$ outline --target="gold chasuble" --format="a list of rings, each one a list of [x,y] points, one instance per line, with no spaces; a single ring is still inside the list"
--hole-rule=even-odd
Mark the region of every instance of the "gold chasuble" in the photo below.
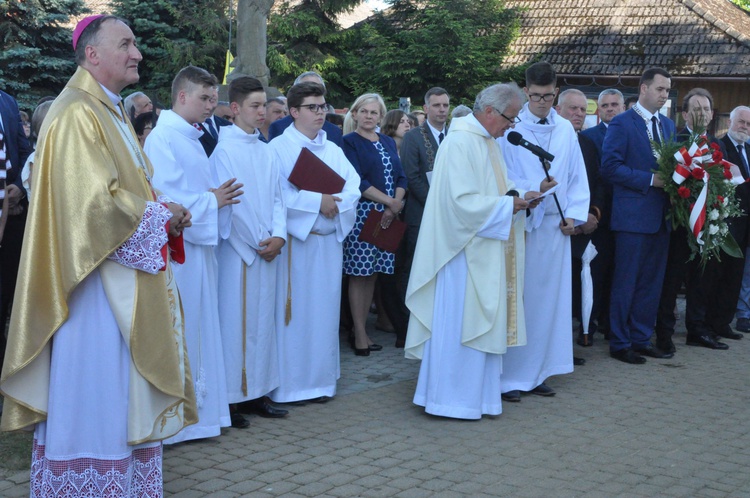
[[[106,259],[133,235],[142,219],[147,202],[154,199],[149,181],[153,168],[143,153],[131,125],[124,120],[96,80],[85,69],[79,68],[52,106],[44,122],[35,161],[34,188],[25,234],[5,360],[0,385],[5,398],[1,428],[8,431],[29,428],[46,419],[50,377],[51,338],[68,317],[68,299],[75,288],[94,270],[99,270],[107,297],[131,356],[128,407],[128,444],[160,440],[175,434],[183,427],[197,422],[194,392],[184,344],[180,301],[169,267],[155,275],[125,267]]]
[[[426,203],[406,296],[406,303],[411,312],[405,350],[406,358],[421,359],[425,343],[432,335],[436,285],[438,272],[463,250],[467,265],[466,295],[455,297],[463,299],[463,319],[460,344],[486,353],[504,354],[508,347],[526,345],[526,338],[523,301],[524,237],[525,216],[523,212],[513,216],[509,240],[497,240],[476,235],[493,214],[500,200],[512,186],[507,179],[507,171],[497,144],[474,118],[455,119],[436,157],[430,189]]]

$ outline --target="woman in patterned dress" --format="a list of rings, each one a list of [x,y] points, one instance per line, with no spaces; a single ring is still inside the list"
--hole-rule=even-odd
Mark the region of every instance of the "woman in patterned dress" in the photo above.
[[[368,336],[365,327],[367,316],[373,296],[377,273],[393,274],[395,255],[379,249],[373,245],[359,240],[359,234],[368,215],[372,209],[383,212],[382,227],[387,228],[403,207],[403,200],[406,190],[406,178],[401,165],[394,140],[375,131],[386,111],[385,104],[379,94],[364,94],[357,99],[350,110],[350,115],[355,124],[355,131],[344,136],[344,152],[361,177],[360,189],[362,194],[357,210],[357,218],[353,229],[346,239],[344,245],[344,271],[349,277],[349,288],[348,293],[354,326],[354,347],[356,356],[368,356],[370,352],[380,350],[382,346],[374,344]]]

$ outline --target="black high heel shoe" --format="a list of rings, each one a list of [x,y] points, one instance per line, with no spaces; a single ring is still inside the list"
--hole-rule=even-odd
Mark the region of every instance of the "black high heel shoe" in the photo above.
[[[367,348],[362,349],[354,348],[355,355],[358,356],[369,356],[370,354],[370,350],[371,349]]]
[[[370,350],[368,351],[380,351],[384,348],[383,347],[382,345],[375,344],[371,344],[368,349]]]

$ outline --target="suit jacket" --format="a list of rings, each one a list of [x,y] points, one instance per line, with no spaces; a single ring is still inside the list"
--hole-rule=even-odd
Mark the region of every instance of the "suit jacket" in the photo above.
[[[32,151],[31,146],[24,132],[17,102],[11,96],[0,90],[0,112],[6,145],[6,153],[11,163],[11,170],[7,172],[6,184],[15,184],[24,192],[21,180],[21,171],[29,155]]]
[[[631,108],[617,116],[611,121],[602,146],[603,154],[601,169],[602,177],[613,185],[611,230],[647,234],[657,233],[664,222],[669,200],[663,189],[650,186],[653,173],[658,167],[656,160],[652,152],[645,121]],[[659,117],[662,130],[663,140],[670,140],[675,134],[675,125],[670,119],[663,115]]]
[[[601,225],[601,221],[606,219],[606,204],[607,202],[605,189],[600,174],[600,157],[594,142],[579,132],[578,137],[579,143],[585,163],[590,194],[590,212],[594,212],[593,207],[597,208],[601,215],[600,225],[597,230],[602,229]],[[571,248],[572,256],[576,258],[581,258],[588,244],[592,237],[593,234],[579,234],[571,237]]]
[[[741,248],[744,248],[750,245],[750,216],[747,215],[736,218],[730,219],[729,224],[730,231]],[[750,176],[750,172],[745,171],[742,159],[734,144],[727,134],[718,141],[723,145],[725,152],[724,157],[730,162],[737,165],[742,173],[743,177],[747,180]],[[735,192],[736,197],[739,201],[741,210],[746,213],[750,213],[750,182],[746,182],[736,187]],[[750,158],[750,147],[746,142],[744,145],[746,157]]]
[[[602,148],[607,129],[608,128],[602,121],[599,124],[591,128],[582,131],[579,133],[592,141],[596,147],[600,158],[602,157]]]
[[[199,139],[206,153],[206,155],[210,157],[219,141],[213,137],[208,129],[205,129],[205,132]],[[208,119],[213,119],[215,130],[219,133],[221,127],[234,125],[233,123],[223,118],[215,115]],[[201,126],[205,126],[201,122]]]
[[[432,171],[439,145],[436,140],[426,121],[420,126],[407,132],[403,139],[400,152],[402,166],[406,175],[409,190],[405,210],[404,219],[407,224],[413,226],[420,226],[425,203],[429,190],[429,184],[426,173]],[[425,140],[425,135],[430,143],[432,154],[428,153],[428,149]]]
[[[291,115],[289,115],[274,122],[270,125],[267,138],[269,142],[283,133],[285,129],[293,123],[293,119]],[[343,132],[339,127],[329,121],[325,121],[322,128],[326,133],[327,139],[340,147],[343,147]]]

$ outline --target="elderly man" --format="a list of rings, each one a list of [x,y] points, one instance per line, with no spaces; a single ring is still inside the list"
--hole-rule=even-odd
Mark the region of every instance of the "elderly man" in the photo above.
[[[417,246],[406,301],[411,313],[406,344],[406,358],[422,359],[414,403],[424,407],[427,413],[451,418],[474,419],[501,413],[501,388],[502,356],[510,346],[525,345],[525,325],[523,309],[523,268],[525,211],[530,204],[524,199],[539,196],[538,192],[518,192],[507,176],[503,157],[495,140],[516,124],[523,97],[516,84],[497,84],[483,90],[476,98],[473,114],[456,119],[436,158],[432,183],[422,219],[422,230]]]
[[[32,495],[41,490],[65,490],[65,496],[132,496],[148,489],[155,496],[162,495],[162,439],[197,421],[191,376],[184,344],[179,293],[173,279],[168,258],[168,236],[174,240],[189,223],[189,212],[155,193],[150,184],[152,166],[142,152],[118,95],[126,86],[138,82],[138,64],[142,58],[130,28],[118,17],[97,15],[81,19],[72,35],[78,69],[56,100],[45,119],[35,163],[35,191],[31,206],[1,386],[5,399],[2,429],[15,430],[36,426],[31,475]]]
[[[727,152],[727,159],[739,167],[745,180],[750,178],[750,147],[747,142],[750,138],[750,108],[745,106],[738,106],[730,114],[730,124],[729,131],[721,140]],[[736,240],[745,251],[744,273],[741,284],[741,289],[737,305],[736,316],[737,320],[735,329],[742,332],[750,332],[750,262],[750,250],[745,249],[750,240],[743,244],[741,240]],[[747,208],[745,212],[750,212]]]
[[[562,92],[558,99],[558,104],[555,108],[559,116],[571,122],[576,133],[584,160],[591,198],[590,197],[588,220],[576,228],[574,235],[571,237],[573,305],[573,316],[582,319],[581,273],[582,269],[582,257],[590,240],[598,252],[600,246],[599,223],[605,215],[606,193],[599,171],[600,165],[600,157],[595,143],[581,133],[585,119],[588,101],[584,93],[576,89],[569,89]],[[587,346],[593,343],[592,337],[597,328],[597,319],[603,300],[609,296],[603,290],[602,268],[597,264],[598,254],[591,266],[593,285],[593,304],[588,329],[589,337],[584,337],[582,323],[579,332],[578,344]],[[583,358],[574,358],[574,364],[583,364]]]
[[[556,197],[548,196],[526,222],[525,276],[524,301],[529,343],[526,347],[510,349],[504,359],[502,382],[506,401],[519,401],[521,391],[542,396],[552,396],[556,392],[544,382],[550,376],[573,372],[571,299],[572,277],[570,236],[574,235],[578,226],[585,226],[589,219],[589,191],[584,162],[574,127],[566,120],[561,118],[552,107],[557,91],[555,70],[549,63],[542,62],[531,65],[526,72],[526,86],[524,90],[529,100],[520,113],[521,123],[516,127],[526,139],[554,155],[554,160],[547,164],[550,182],[538,158],[527,149],[512,145],[504,138],[501,143],[510,179],[522,189],[546,191],[557,183]],[[560,210],[565,217],[561,221]]]
[[[263,124],[259,129],[260,133],[261,133],[260,140],[264,142],[268,142],[267,138],[269,134],[269,128],[271,124],[287,116],[288,115],[288,111],[285,100],[279,97],[275,97],[267,100],[266,105],[266,118]]]
[[[147,95],[142,92],[134,92],[124,99],[124,104],[127,115],[132,121],[137,117],[142,114],[153,111],[153,105],[151,100]]]

